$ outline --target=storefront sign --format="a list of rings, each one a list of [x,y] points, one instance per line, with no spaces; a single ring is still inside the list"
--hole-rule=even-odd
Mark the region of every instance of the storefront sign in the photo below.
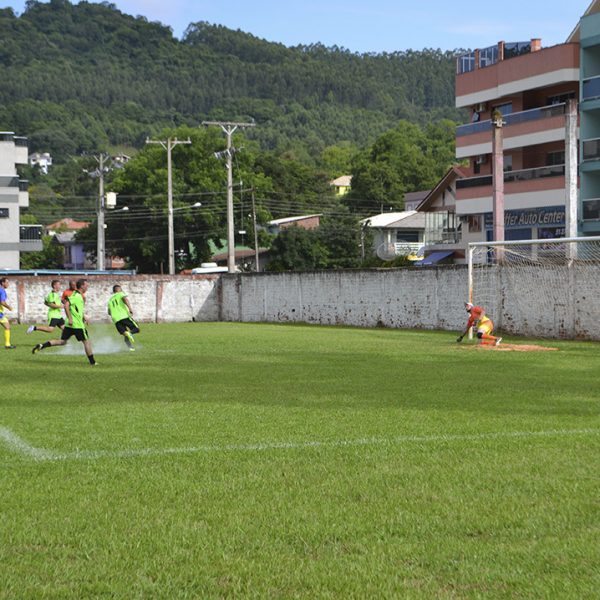
[[[544,227],[552,226],[555,227],[565,226],[565,208],[561,206],[547,207],[533,209],[517,210],[509,210],[505,211],[505,229],[514,229],[539,226]],[[492,213],[485,213],[485,223],[486,229],[492,229],[493,223],[493,217]]]

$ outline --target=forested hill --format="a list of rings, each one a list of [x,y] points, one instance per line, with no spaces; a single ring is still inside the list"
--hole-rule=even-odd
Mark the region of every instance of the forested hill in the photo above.
[[[293,149],[298,155],[315,155],[325,147],[345,140],[362,147],[403,119],[422,123],[444,117],[460,119],[454,105],[454,53],[435,50],[413,51],[379,54],[355,54],[343,49],[315,45],[290,48],[261,40],[252,35],[203,22],[191,24],[181,41],[174,37],[169,27],[121,13],[114,4],[81,2],[74,6],[67,0],[51,0],[48,4],[29,0],[24,13],[17,17],[11,9],[0,9],[0,130],[12,130],[29,137],[31,150],[50,150],[59,161],[74,153],[119,145],[140,147],[146,137],[166,127],[198,124],[206,118],[254,118],[258,126],[250,133],[266,148],[281,150]]]

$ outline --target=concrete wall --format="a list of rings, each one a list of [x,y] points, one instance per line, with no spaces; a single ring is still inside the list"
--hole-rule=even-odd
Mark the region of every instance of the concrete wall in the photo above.
[[[438,268],[410,268],[406,269],[266,274],[241,274],[222,277],[221,288],[220,319],[226,321],[259,322],[301,322],[329,325],[343,324],[355,326],[436,329],[459,331],[465,327],[467,315],[464,310],[464,302],[467,298],[467,266],[450,266]],[[499,268],[493,278],[486,278],[479,297],[491,318],[503,332],[531,337],[600,340],[600,298],[598,294],[600,275],[598,266],[581,264],[570,270],[563,266],[563,273],[549,272],[544,276],[538,267],[518,270]]]
[[[106,307],[114,283],[119,283],[128,295],[134,309],[134,317],[142,322],[223,321],[256,322],[302,322],[315,324],[372,327],[439,329],[457,332],[464,328],[467,316],[463,306],[467,296],[467,266],[448,266],[439,268],[412,268],[389,270],[323,271],[299,273],[274,273],[186,276],[136,276],[113,278],[89,276],[90,288],[86,297],[87,310],[92,322],[109,322]],[[535,337],[600,340],[599,268],[594,265],[579,265],[563,273],[551,273],[542,277],[539,269],[504,272],[499,268],[487,275],[479,299],[495,322],[504,332]],[[8,297],[15,310],[9,316],[18,317],[21,323],[45,323],[47,312],[42,300],[50,289],[51,277],[29,277],[11,276]]]
[[[112,293],[112,286],[117,283],[121,285],[128,296],[134,310],[134,317],[141,322],[214,321],[218,320],[219,311],[217,299],[218,275],[202,275],[200,276],[122,276],[111,278],[104,276],[88,276],[90,284],[86,297],[86,310],[92,322],[110,322],[107,312],[107,303]],[[64,289],[68,283],[67,278],[51,277],[9,276],[8,300],[14,310],[8,316],[17,317],[21,323],[46,323],[47,309],[42,302],[49,291],[51,279],[60,278]]]
[[[450,267],[442,269],[416,269],[341,271],[323,271],[300,273],[262,274],[241,274],[222,277],[221,319],[225,321],[259,322],[263,321],[286,322],[301,322],[330,325],[337,324],[370,327],[379,326],[403,328],[444,329],[458,330],[465,325],[465,312],[463,306],[467,292],[467,275],[465,267]]]

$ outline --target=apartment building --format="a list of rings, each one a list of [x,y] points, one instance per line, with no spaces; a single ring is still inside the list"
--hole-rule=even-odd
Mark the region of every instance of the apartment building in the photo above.
[[[580,100],[579,108],[580,114],[580,143],[579,150],[580,162],[579,166],[580,182],[580,234],[585,235],[600,235],[600,0],[592,2],[567,42],[578,44],[580,49],[580,84],[579,88]]]
[[[456,92],[456,106],[469,109],[470,123],[457,127],[456,142],[456,157],[467,162],[465,177],[456,182],[456,212],[461,217],[463,242],[492,240],[492,114],[502,113],[505,226],[505,239],[512,240],[564,236],[566,223],[565,142],[567,133],[566,120],[570,101],[579,102],[579,44],[569,42],[544,49],[539,38],[524,42],[500,43],[460,56],[457,61]]]
[[[20,225],[20,209],[29,206],[28,182],[19,178],[17,171],[17,164],[28,164],[28,151],[26,138],[15,136],[13,132],[0,132],[0,269],[19,269],[21,252],[42,250],[42,225]]]

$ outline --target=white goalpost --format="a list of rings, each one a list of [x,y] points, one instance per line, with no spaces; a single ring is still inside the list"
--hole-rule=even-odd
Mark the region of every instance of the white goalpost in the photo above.
[[[468,300],[474,304],[483,306],[498,330],[533,337],[560,338],[600,339],[600,237],[565,238],[470,243],[468,251]]]

